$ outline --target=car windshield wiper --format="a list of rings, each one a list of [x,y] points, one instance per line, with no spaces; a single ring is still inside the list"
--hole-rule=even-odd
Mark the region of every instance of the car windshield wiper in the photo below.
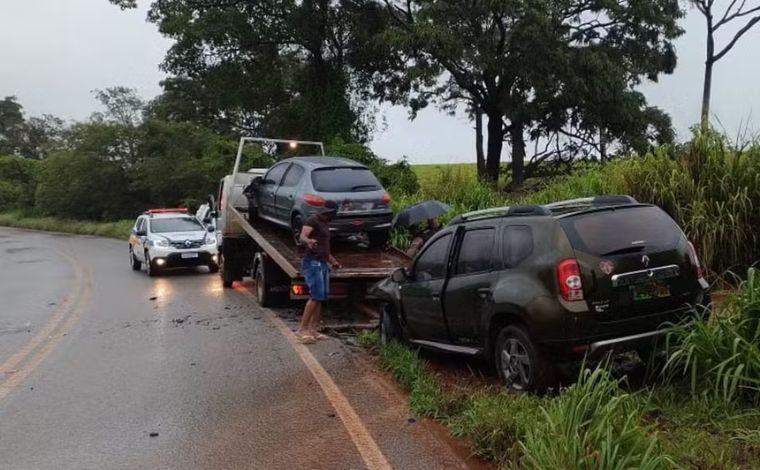
[[[606,256],[624,254],[628,253],[632,253],[644,250],[647,247],[644,245],[635,245],[631,246],[617,249],[601,254],[600,256]]]
[[[363,184],[361,185],[357,185],[352,187],[351,189],[352,191],[356,191],[363,188],[378,189],[379,189],[379,186],[372,184]]]

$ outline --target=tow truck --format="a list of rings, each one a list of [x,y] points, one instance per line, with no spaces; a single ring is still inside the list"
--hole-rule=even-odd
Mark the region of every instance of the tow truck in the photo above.
[[[290,232],[259,219],[252,222],[247,216],[247,200],[242,190],[252,181],[251,173],[239,171],[245,144],[283,144],[293,148],[304,145],[318,147],[320,155],[324,156],[324,145],[320,142],[277,139],[254,137],[243,137],[240,141],[233,171],[221,180],[217,200],[219,208],[216,212],[221,239],[220,273],[224,287],[232,287],[233,283],[249,275],[255,282],[255,295],[259,303],[265,307],[283,305],[289,300],[302,300],[308,298],[309,292],[299,269],[304,248],[297,246]],[[332,247],[333,254],[344,267],[331,273],[331,299],[349,299],[358,303],[368,298],[367,289],[376,282],[387,277],[398,268],[408,266],[411,260],[403,253],[393,248],[363,248],[354,242],[335,240]]]

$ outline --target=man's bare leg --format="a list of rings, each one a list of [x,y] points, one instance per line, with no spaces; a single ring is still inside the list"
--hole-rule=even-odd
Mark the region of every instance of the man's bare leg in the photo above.
[[[309,330],[311,335],[317,337],[319,334],[319,326],[321,319],[321,315],[322,303],[320,302],[314,301],[315,305],[315,309],[313,310],[312,315],[310,319],[310,326]]]
[[[296,335],[307,335],[311,336],[313,335],[311,331],[312,319],[314,316],[315,306],[317,309],[320,303],[310,299],[306,303],[301,321]]]

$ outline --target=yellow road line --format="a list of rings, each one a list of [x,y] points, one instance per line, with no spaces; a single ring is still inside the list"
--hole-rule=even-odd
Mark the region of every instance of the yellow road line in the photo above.
[[[268,309],[260,307],[263,312],[276,327],[294,349],[322,389],[324,394],[333,407],[343,423],[354,444],[359,452],[368,470],[383,470],[392,468],[360,418],[337,385],[305,345],[298,343],[295,336],[283,321]],[[254,296],[242,286],[236,285],[235,289],[258,306]]]
[[[71,328],[78,319],[82,309],[88,300],[92,285],[91,273],[82,269],[78,262],[66,253],[59,251],[59,254],[67,260],[74,270],[75,278],[73,287],[40,331],[33,337],[18,351],[0,366],[0,374],[5,375],[5,380],[0,379],[0,401],[4,398],[29,376],[43,361]],[[23,367],[19,367],[23,362]]]

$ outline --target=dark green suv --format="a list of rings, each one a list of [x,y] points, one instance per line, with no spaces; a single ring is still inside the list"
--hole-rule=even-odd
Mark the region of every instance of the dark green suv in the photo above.
[[[555,364],[610,350],[636,350],[643,355],[650,353],[664,323],[677,321],[690,312],[690,306],[709,303],[709,291],[696,252],[676,223],[659,207],[639,203],[629,196],[605,196],[561,202],[543,206],[522,206],[491,209],[460,215],[426,243],[409,269],[401,269],[374,287],[372,292],[386,302],[381,323],[381,340],[402,339],[417,345],[463,354],[484,355],[493,361],[501,378],[508,387],[520,391],[539,391],[555,384]]]

